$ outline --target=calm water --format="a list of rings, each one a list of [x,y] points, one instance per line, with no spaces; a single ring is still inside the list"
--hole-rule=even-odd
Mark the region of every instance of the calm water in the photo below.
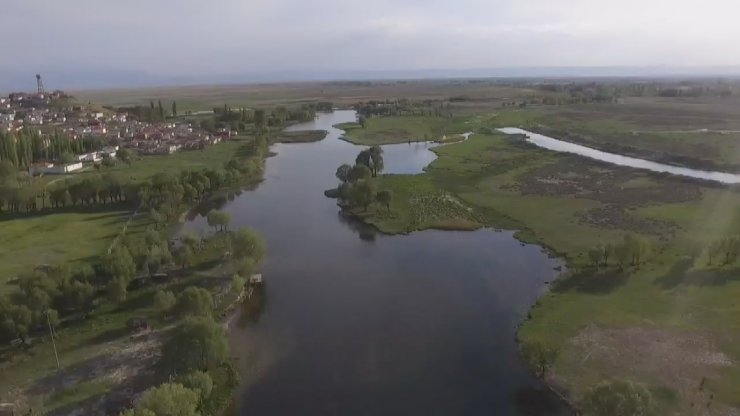
[[[326,139],[317,143],[276,145],[272,148],[278,155],[267,160],[266,179],[255,191],[245,192],[223,207],[232,214],[234,226],[251,226],[262,232],[268,243],[268,259],[262,271],[267,283],[267,303],[258,320],[235,325],[230,333],[232,350],[238,357],[244,382],[238,399],[238,415],[542,415],[567,414],[565,407],[546,392],[521,364],[514,341],[516,328],[549,280],[556,278],[558,261],[549,258],[536,246],[523,246],[508,232],[481,230],[474,232],[425,231],[403,236],[376,235],[372,229],[341,219],[334,201],[323,196],[324,190],[337,185],[334,173],[338,164],[352,162],[361,148],[338,139],[341,132],[331,125],[356,119],[352,110],[320,115],[315,122],[294,126],[290,130],[324,129],[330,132]],[[387,172],[418,173],[435,158],[428,143],[384,146]],[[187,225],[193,229],[206,229],[205,219],[198,217]]]
[[[508,127],[497,130],[507,134],[523,134],[527,135],[527,141],[541,147],[560,152],[571,153],[606,162],[618,165],[650,170],[656,172],[661,172],[718,182],[728,184],[735,184],[740,183],[740,175],[722,172],[698,170],[663,164],[642,159],[625,156],[601,151],[584,146],[560,140],[518,128]]]

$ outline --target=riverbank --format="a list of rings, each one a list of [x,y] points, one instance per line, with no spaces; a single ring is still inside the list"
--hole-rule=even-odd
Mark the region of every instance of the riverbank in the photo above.
[[[431,164],[425,174],[408,177],[380,177],[379,188],[388,187],[396,190],[389,214],[378,205],[360,217],[387,233],[402,232],[429,227],[433,222],[414,221],[415,217],[405,214],[406,206],[412,206],[415,196],[395,184],[409,182],[429,193],[448,193],[475,212],[482,225],[519,230],[517,238],[551,248],[565,258],[571,271],[540,299],[518,333],[522,342],[540,342],[560,352],[546,380],[576,404],[586,389],[601,380],[622,376],[648,384],[662,413],[686,414],[694,405],[712,403],[712,412],[719,414],[733,406],[740,406],[740,368],[735,364],[740,358],[740,335],[732,331],[740,322],[732,299],[740,295],[740,282],[731,278],[737,270],[736,265],[708,266],[707,247],[722,236],[740,231],[737,215],[732,207],[740,206],[740,195],[732,190],[595,162],[575,156],[542,150],[500,134],[480,134],[463,143],[433,149],[440,157]],[[612,259],[608,266],[594,267],[587,254],[597,246],[619,244],[627,233],[649,241],[651,253],[643,264],[619,268]],[[695,357],[717,357],[699,362]],[[702,389],[696,388],[707,378]],[[662,359],[671,356],[670,364]]]
[[[231,287],[231,273],[225,279],[219,265],[222,261],[224,247],[212,247],[208,250],[193,253],[186,266],[164,264],[160,270],[169,278],[155,284],[147,279],[135,279],[129,283],[123,299],[116,302],[110,301],[97,291],[92,302],[94,306],[86,313],[66,314],[54,330],[57,351],[61,368],[57,370],[51,344],[43,331],[33,331],[30,345],[23,347],[7,346],[0,350],[0,370],[3,374],[0,387],[2,401],[14,403],[18,412],[31,408],[46,414],[65,415],[80,409],[92,412],[108,406],[110,401],[151,387],[154,382],[161,381],[152,370],[159,356],[160,335],[167,333],[169,324],[161,321],[161,313],[154,305],[154,295],[159,290],[167,290],[176,294],[190,286],[206,288],[215,298],[224,297],[224,290]],[[244,139],[223,145],[213,152],[192,152],[210,155],[204,158],[212,169],[219,169],[232,159],[238,161],[243,169],[238,180],[240,187],[249,186],[262,179],[265,151],[249,152],[244,149],[248,142]],[[142,238],[146,230],[156,230],[165,246],[178,230],[183,217],[180,212],[189,212],[186,202],[174,207],[169,223],[164,215],[155,222],[148,210],[134,221],[134,230],[128,227],[127,237]],[[91,217],[110,223],[113,233],[94,240],[100,245],[100,257],[119,232],[129,216],[115,212],[112,216],[95,210],[98,214]],[[224,181],[222,187],[202,196],[199,205],[209,205],[216,199],[228,200],[231,190]],[[44,220],[56,221],[65,218],[66,214],[53,212],[43,215],[15,220],[22,224]],[[144,319],[151,332],[136,335],[128,326],[131,319]],[[98,256],[83,259],[84,264],[97,264]],[[174,165],[177,161],[163,161],[162,170]],[[89,232],[84,237],[90,238],[96,235]],[[176,160],[186,160],[189,156]]]

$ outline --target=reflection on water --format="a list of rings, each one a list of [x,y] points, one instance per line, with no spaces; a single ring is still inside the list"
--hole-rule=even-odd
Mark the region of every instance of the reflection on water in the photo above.
[[[522,245],[508,232],[481,230],[470,232],[427,231],[397,236],[378,234],[374,228],[341,216],[335,200],[324,197],[323,190],[336,186],[335,170],[341,163],[352,163],[361,147],[339,140],[340,132],[331,125],[356,119],[352,110],[320,115],[317,120],[290,128],[329,130],[328,136],[321,142],[273,145],[277,156],[267,159],[265,181],[255,190],[242,193],[221,207],[232,215],[234,226],[252,226],[264,235],[268,244],[268,259],[262,270],[266,283],[265,301],[257,319],[248,319],[233,327],[229,338],[244,380],[236,407],[239,415],[419,415],[562,414],[566,411],[521,364],[514,341],[516,329],[548,282],[557,276],[558,261],[548,258],[538,246]],[[435,158],[427,142],[384,146],[386,172],[419,173]],[[523,409],[517,398],[520,391],[534,391],[529,398],[543,406],[536,414]],[[198,215],[186,225],[193,230],[208,230],[204,217]]]
[[[560,140],[518,128],[509,127],[497,129],[506,134],[523,134],[527,136],[526,140],[540,147],[556,151],[576,154],[590,158],[618,165],[636,168],[694,178],[729,184],[735,184],[740,183],[740,175],[722,172],[700,170],[663,164],[642,159],[605,152],[584,146]]]

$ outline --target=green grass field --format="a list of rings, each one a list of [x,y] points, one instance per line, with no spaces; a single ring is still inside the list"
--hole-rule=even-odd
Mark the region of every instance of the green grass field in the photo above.
[[[114,238],[119,234],[131,215],[129,211],[116,209],[85,212],[64,212],[0,221],[0,233],[3,237],[0,243],[0,294],[12,288],[7,282],[15,278],[19,273],[32,271],[34,267],[45,264],[54,265],[68,263],[73,266],[89,262],[92,259],[105,253]],[[127,233],[141,232],[146,226],[146,221],[138,216],[127,229]]]
[[[436,198],[425,203],[425,211],[440,213],[433,221],[420,221],[412,213],[418,195],[449,195],[472,208],[477,220],[490,226],[519,229],[518,238],[540,244],[567,258],[570,271],[538,303],[518,334],[523,343],[539,340],[557,348],[560,354],[547,381],[577,402],[584,391],[598,381],[613,377],[626,377],[646,383],[656,395],[661,413],[691,414],[691,408],[711,402],[718,415],[740,402],[740,344],[740,271],[736,265],[708,266],[704,249],[721,236],[740,233],[740,194],[730,189],[707,186],[645,172],[596,163],[570,155],[561,155],[533,147],[508,136],[477,134],[467,141],[434,149],[439,157],[421,176],[385,176],[379,180],[380,188],[392,189],[394,197],[390,212],[376,204],[365,214],[366,220],[387,232],[404,232],[454,220],[460,211],[446,211]],[[614,265],[598,270],[589,265],[587,250],[598,245],[619,242],[627,232],[650,240],[652,249],[645,264],[620,270]],[[478,117],[477,127],[513,122],[523,114],[516,112]],[[705,386],[698,390],[704,376]]]

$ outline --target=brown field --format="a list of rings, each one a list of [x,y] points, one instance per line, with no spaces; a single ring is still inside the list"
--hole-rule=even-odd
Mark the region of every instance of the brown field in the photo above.
[[[272,84],[252,84],[209,86],[190,86],[151,88],[74,91],[69,92],[82,101],[90,101],[115,106],[147,104],[151,101],[160,99],[164,102],[177,101],[179,110],[202,110],[227,104],[235,107],[241,105],[246,106],[265,107],[277,105],[295,105],[325,101],[329,101],[339,105],[350,105],[360,101],[381,100],[396,98],[419,99],[447,99],[451,97],[464,97],[471,100],[499,100],[526,94],[529,90],[506,87],[494,81],[439,80],[410,80],[406,81],[329,82],[315,82]]]

